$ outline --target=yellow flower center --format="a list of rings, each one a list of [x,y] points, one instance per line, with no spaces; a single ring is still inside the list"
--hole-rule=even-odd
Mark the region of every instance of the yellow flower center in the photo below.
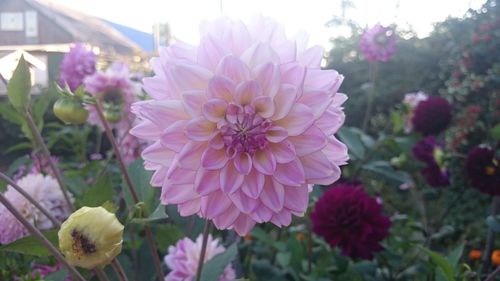
[[[75,229],[71,232],[72,240],[72,249],[76,257],[77,255],[78,259],[80,259],[82,255],[87,255],[95,253],[97,251],[96,248],[95,243],[92,241],[85,235],[81,232]]]
[[[495,167],[491,166],[486,166],[485,169],[485,174],[490,176],[494,174],[495,174],[496,170]]]

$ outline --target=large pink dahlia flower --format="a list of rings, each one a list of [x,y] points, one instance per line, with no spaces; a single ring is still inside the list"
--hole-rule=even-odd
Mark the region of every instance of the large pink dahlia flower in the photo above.
[[[233,228],[240,235],[246,235],[256,223],[271,222],[278,226],[288,226],[293,215],[303,216],[308,204],[309,186],[315,184],[331,184],[340,177],[340,165],[345,165],[348,158],[346,146],[333,136],[344,122],[342,104],[346,99],[345,95],[336,93],[343,79],[335,70],[321,70],[320,65],[324,50],[318,46],[306,48],[304,39],[287,39],[282,27],[269,19],[260,18],[248,26],[240,22],[223,19],[202,25],[200,46],[196,47],[180,42],[160,51],[160,57],[151,60],[156,76],[144,79],[144,87],[153,100],[135,103],[131,110],[142,120],[130,133],[153,143],[142,152],[146,168],[155,171],[151,180],[152,186],[162,186],[161,200],[165,204],[177,204],[182,217],[197,214],[214,222],[218,229]]]

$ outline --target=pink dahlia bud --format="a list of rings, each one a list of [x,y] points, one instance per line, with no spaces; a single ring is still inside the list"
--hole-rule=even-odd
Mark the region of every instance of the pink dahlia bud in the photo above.
[[[168,249],[168,254],[165,256],[164,260],[166,264],[171,270],[169,274],[165,277],[164,281],[175,281],[194,280],[198,266],[203,237],[199,235],[195,242],[188,238],[183,239],[178,241],[175,246],[170,246]],[[206,251],[204,259],[204,263],[226,250],[222,245],[219,245],[219,240],[215,238],[214,240],[211,235],[208,238]],[[228,265],[221,276],[219,277],[219,281],[229,281],[236,280],[235,272],[231,265]]]
[[[490,148],[477,146],[470,150],[468,154],[465,166],[468,178],[472,186],[484,193],[495,196],[500,195],[499,184],[500,186],[500,157],[496,156],[494,150]]]
[[[374,252],[382,251],[383,247],[379,242],[388,236],[391,223],[388,217],[382,215],[382,205],[374,198],[372,198],[365,193],[363,186],[356,184],[343,183],[329,189],[321,197],[316,204],[311,214],[314,233],[324,238],[327,243],[334,247],[338,246],[342,251],[342,255],[349,256],[355,258],[372,259]]]
[[[359,47],[362,52],[367,60],[371,62],[374,61],[379,61],[386,62],[394,55],[397,50],[396,45],[396,35],[393,29],[389,27],[385,27],[377,23],[376,25],[369,29],[366,29],[361,37]]]
[[[160,57],[151,61],[156,76],[144,79],[144,87],[153,100],[134,103],[132,109],[141,121],[130,133],[153,143],[142,152],[146,168],[155,171],[151,180],[152,186],[162,186],[161,200],[163,204],[176,204],[182,217],[196,214],[213,221],[218,229],[233,229],[243,237],[256,223],[271,222],[280,227],[290,225],[293,215],[302,216],[307,209],[309,194],[308,186],[315,184],[331,184],[340,177],[340,165],[345,165],[348,158],[346,146],[333,136],[345,121],[342,105],[347,96],[336,92],[344,78],[334,70],[321,70],[320,65],[324,50],[318,46],[306,48],[294,39],[287,39],[282,27],[269,19],[260,18],[249,26],[225,19],[203,24],[200,46],[191,46],[180,42],[160,51]]]
[[[25,191],[51,213],[54,218],[61,222],[67,218],[71,212],[70,206],[67,205],[63,194],[56,180],[51,176],[44,176],[41,174],[29,174],[16,182]],[[17,209],[26,219],[38,228],[42,230],[50,229],[54,227],[53,223],[37,208],[33,205],[22,195],[9,185],[4,195]],[[23,237],[30,233],[3,205],[2,205],[0,205],[0,244],[6,244]]]
[[[126,131],[130,128],[131,120],[130,108],[131,104],[137,100],[135,92],[135,87],[129,78],[130,75],[127,67],[123,64],[115,63],[108,68],[105,72],[98,71],[93,75],[86,78],[84,82],[85,90],[95,97],[100,99],[103,106],[104,114],[113,127],[122,131]],[[90,124],[99,126],[103,128],[94,105],[89,105],[87,108],[89,112],[88,121]]]
[[[96,70],[96,56],[93,52],[88,50],[80,42],[70,49],[70,50],[64,57],[60,65],[59,85],[63,87],[68,83],[69,88],[73,91],[83,84],[83,80],[88,76],[93,74]]]

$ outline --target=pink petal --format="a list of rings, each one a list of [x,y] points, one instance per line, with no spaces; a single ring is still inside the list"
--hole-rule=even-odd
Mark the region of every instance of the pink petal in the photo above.
[[[331,184],[340,178],[340,169],[336,166],[331,163],[321,151],[320,151],[301,157],[300,159],[303,164],[305,175],[308,183],[327,185]]]
[[[238,84],[245,81],[249,80],[251,76],[248,68],[246,64],[242,61],[236,57],[231,55],[228,55],[221,60],[218,65],[216,70],[216,74],[225,76],[233,81],[234,83]]]
[[[273,217],[271,220],[271,222],[279,227],[291,225],[290,224],[292,220],[292,219],[290,211],[286,210],[283,210],[277,214],[273,215]]]
[[[209,142],[209,146],[214,149],[219,150],[223,148],[225,144],[224,143],[221,134],[216,134]]]
[[[349,159],[348,153],[348,149],[346,145],[338,140],[333,136],[332,136],[328,138],[328,142],[327,146],[321,151],[326,155],[327,158],[338,166],[347,164],[347,162]]]
[[[322,90],[327,91],[333,94],[337,88],[341,85],[338,84],[339,76],[340,76],[337,71],[333,70],[312,69],[308,69],[304,82],[304,91],[315,90]]]
[[[207,120],[214,122],[218,122],[224,119],[224,118],[226,114],[226,110],[228,105],[226,101],[221,99],[215,98],[208,100],[202,107],[203,114]]]
[[[305,183],[305,175],[304,168],[298,159],[296,159],[288,163],[282,164],[278,164],[275,172],[273,176],[277,181],[286,186],[300,186]]]
[[[288,136],[288,132],[282,127],[276,126],[272,126],[266,133],[266,139],[271,142],[273,143],[277,143],[281,142],[287,138]]]
[[[235,230],[240,236],[244,236],[249,233],[252,228],[254,227],[255,223],[255,221],[251,219],[248,215],[242,214],[240,214],[238,218],[235,221],[233,225]]]
[[[280,58],[280,63],[283,64],[296,61],[297,50],[295,41],[289,40],[274,48],[278,54]]]
[[[296,98],[297,94],[297,88],[293,86],[288,84],[283,84],[277,94],[274,98],[275,108],[275,112],[271,120],[279,120],[287,116],[295,103]]]
[[[183,104],[185,112],[189,114],[192,117],[196,117],[200,115],[201,115],[202,111],[201,112],[202,106],[206,101],[207,100],[204,91],[194,90],[196,91],[191,91],[183,93],[182,97],[183,99]]]
[[[274,51],[268,43],[257,42],[249,48],[243,52],[243,53],[240,57],[243,62],[247,64],[250,69],[254,69],[256,67],[266,63],[270,62],[274,64],[279,64],[279,57]]]
[[[153,187],[158,187],[162,186],[166,178],[167,170],[165,167],[161,166],[154,173],[151,178],[150,183]]]
[[[254,211],[259,204],[259,200],[251,198],[245,195],[245,193],[241,191],[237,191],[229,195],[229,197],[238,209],[240,211],[244,213],[248,214]]]
[[[207,93],[210,98],[218,98],[229,102],[233,100],[233,96],[235,92],[236,84],[230,79],[226,77],[222,76],[214,76],[209,82],[208,87],[208,91]]]
[[[241,83],[237,86],[236,91],[235,97],[234,99],[236,103],[242,106],[249,105],[252,101],[255,98],[262,95],[262,90],[257,82],[253,80],[249,80],[251,81],[246,81]]]
[[[180,120],[175,122],[165,129],[162,134],[160,140],[162,146],[167,148],[176,152],[180,152],[186,143],[189,141],[184,131],[185,125],[186,127],[187,121],[185,120]]]
[[[189,115],[184,112],[183,107],[182,101],[176,100],[163,100],[159,101],[153,100],[143,101],[134,103],[131,108],[132,112],[141,118],[149,120],[162,129],[164,129],[173,123],[179,120],[186,120],[190,118]]]
[[[305,212],[307,208],[309,200],[309,192],[307,186],[301,187],[285,187],[285,196],[284,207],[293,211],[301,213]]]
[[[197,143],[191,141],[186,144],[181,151],[177,154],[178,162],[180,167],[192,170],[196,170],[199,166],[201,157],[206,147],[206,143]]]
[[[199,168],[197,172],[194,181],[194,188],[196,192],[203,196],[207,195],[212,192],[216,191],[220,189],[220,182],[219,180],[220,174],[219,170],[207,170],[203,168]]]
[[[276,168],[276,160],[273,154],[268,149],[265,149],[261,150],[257,150],[253,156],[253,166],[260,172],[267,175],[272,175]]]
[[[162,192],[160,198],[163,204],[180,204],[192,200],[196,199],[199,197],[196,193],[192,188],[192,185],[177,185],[167,182],[162,187]]]
[[[255,209],[255,211],[249,214],[255,221],[259,223],[263,223],[268,221],[272,218],[273,214],[272,210],[268,208],[262,203]]]
[[[190,216],[196,214],[200,211],[201,205],[201,199],[199,198],[194,200],[193,200],[185,202],[185,203],[178,204],[177,208],[181,216],[185,216],[183,217]]]
[[[327,139],[323,132],[316,126],[313,125],[307,129],[303,134],[296,136],[288,138],[293,143],[296,152],[298,156],[302,156],[322,149],[327,145]]]
[[[315,119],[319,118],[332,103],[333,99],[331,94],[329,94],[325,91],[310,91],[304,92],[299,101],[300,103],[304,104],[310,108],[314,109],[313,113]]]
[[[337,132],[344,122],[345,118],[345,117],[344,113],[340,110],[335,109],[337,108],[331,108],[334,106],[332,106],[324,112],[322,116],[315,121],[315,125],[321,129],[327,137]]]
[[[274,113],[275,109],[273,100],[270,97],[266,96],[259,96],[253,100],[251,104],[254,108],[256,113],[257,113],[263,118],[269,118],[274,115]]]
[[[306,73],[306,68],[299,64],[295,62],[291,63],[288,63],[280,65],[281,79],[281,83],[284,84],[288,84],[293,85],[296,87],[302,87],[303,84],[305,79]]]
[[[254,76],[262,88],[263,95],[268,96],[272,98],[276,95],[281,85],[280,80],[280,72],[279,68],[275,65],[271,63],[267,63],[257,67],[254,71]]]
[[[247,177],[246,175],[243,185],[242,183],[242,190],[245,194],[251,198],[255,199],[259,197],[263,188],[263,187],[265,180],[265,176],[259,172],[257,172],[254,168]]]
[[[139,138],[151,141],[157,140],[160,137],[161,133],[161,128],[156,125],[150,121],[148,120],[143,120],[133,127],[130,131],[130,134]]]
[[[279,212],[283,208],[285,197],[285,193],[283,185],[273,180],[268,176],[264,185],[260,199],[263,204],[274,212]]]
[[[201,213],[204,218],[211,219],[220,215],[226,211],[232,204],[232,202],[225,193],[221,191],[216,191],[218,192],[213,192],[208,195],[201,198]]]
[[[276,125],[283,127],[288,131],[289,136],[296,136],[301,134],[305,131],[313,124],[314,120],[314,116],[310,108],[300,103],[296,103],[292,108],[288,115],[282,119],[275,121]]]
[[[160,164],[167,167],[171,165],[175,156],[175,152],[164,147],[159,140],[145,148],[141,154],[142,158],[146,161],[152,162],[158,164]]]
[[[171,72],[169,72],[171,76],[173,81],[175,81],[180,91],[195,90],[204,90],[207,88],[208,82],[213,75],[211,72],[197,64],[191,63],[181,62],[177,61],[176,63],[170,65]]]
[[[176,40],[175,44],[170,45],[166,48],[161,48],[160,51],[160,57],[175,58],[181,59],[185,59],[192,62],[196,62],[196,56],[197,48],[180,40]]]
[[[203,168],[209,170],[216,170],[220,169],[225,166],[228,160],[226,156],[225,151],[224,149],[217,150],[210,147],[204,151],[202,156],[201,159],[201,163]]]
[[[177,167],[176,168],[170,171],[169,172],[168,177],[169,181],[173,184],[192,184],[196,174],[196,172],[197,171],[184,169]]]
[[[227,209],[227,210],[218,216],[213,219],[214,225],[215,225],[217,229],[221,230],[228,229],[233,224],[240,214],[240,212],[236,206],[232,205]]]
[[[211,122],[205,119],[204,117],[200,116],[189,121],[186,125],[185,131],[188,138],[194,141],[207,141],[211,139],[215,134],[218,134],[218,131],[216,131],[216,123]]]
[[[204,67],[213,71],[215,70],[219,62],[225,55],[229,54],[229,51],[215,39],[212,36],[208,35],[201,38],[200,44],[198,48],[198,62]]]
[[[251,156],[248,153],[244,152],[243,153],[239,153],[233,160],[234,165],[237,171],[242,174],[247,175],[250,173],[252,166],[252,160]]]
[[[233,165],[232,161],[229,161],[225,167],[221,170],[220,175],[220,186],[222,190],[226,193],[231,193],[239,189],[243,182],[245,178],[243,174],[239,173],[237,169]]]
[[[293,144],[291,142],[287,141],[281,141],[283,142],[275,143],[269,143],[269,148],[275,157],[277,163],[287,163],[293,161],[296,157],[296,151]]]
[[[323,58],[323,55],[324,51],[323,47],[317,45],[312,47],[311,47],[306,50],[298,56],[297,60],[302,64],[310,68],[315,68],[319,69],[321,66],[321,62]]]

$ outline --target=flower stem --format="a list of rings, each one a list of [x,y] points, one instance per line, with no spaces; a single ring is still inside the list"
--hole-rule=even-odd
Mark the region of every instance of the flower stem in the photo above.
[[[50,252],[52,253],[55,258],[69,270],[70,274],[77,278],[78,280],[82,281],[86,281],[84,277],[72,266],[68,263],[62,255],[52,244],[40,231],[24,218],[22,214],[6,199],[2,193],[0,193],[0,203],[4,205],[6,209],[10,211],[14,217],[19,220],[30,233],[38,239],[39,239],[41,243],[45,245]]]
[[[362,131],[366,132],[369,122],[371,115],[372,110],[375,97],[375,86],[376,78],[377,66],[376,62],[369,64],[369,70],[370,88],[371,86],[370,91],[368,94],[367,102],[367,106],[364,117],[362,127]]]
[[[206,249],[207,245],[208,237],[210,233],[211,222],[207,219],[205,223],[203,235],[203,239],[202,246],[199,258],[196,276],[196,281],[200,281],[201,280],[201,276],[202,270],[204,264]]]
[[[490,258],[493,250],[495,239],[496,234],[490,227],[488,231],[484,253],[482,260],[481,272],[482,274],[486,274],[491,266],[491,262]],[[500,197],[498,196],[494,196],[492,201],[491,210],[491,215],[494,216],[496,215],[499,209],[500,205]]]
[[[28,110],[25,114],[28,126],[37,144],[41,149],[48,162],[51,169],[52,170],[61,189],[65,199],[70,209],[74,212],[74,207],[70,199],[68,191],[66,186],[63,180],[61,173],[54,162],[48,149],[29,111]]]
[[[60,225],[59,221],[52,216],[48,210],[47,210],[42,206],[22,188],[6,175],[4,173],[0,172],[0,179],[13,188],[29,201],[32,204],[37,208],[51,221],[54,226],[55,227],[59,227]]]
[[[96,268],[95,267],[94,271],[97,276],[98,277],[100,281],[110,281],[108,277],[104,271],[102,270],[104,269]]]
[[[136,192],[127,169],[120,152],[117,142],[109,125],[105,118],[102,110],[102,106],[99,99],[96,99],[96,102],[95,106],[96,110],[105,130],[106,135],[112,146],[113,151],[116,158],[118,162],[124,178],[127,185],[130,193],[135,204],[139,203],[139,199]],[[161,263],[158,256],[158,251],[154,241],[151,229],[149,225],[145,225],[144,228],[148,244],[152,252],[155,269],[158,275],[158,279],[163,280],[164,277],[163,272],[161,267]]]
[[[117,276],[120,281],[128,281],[128,279],[125,273],[123,268],[117,259],[114,259],[111,264]]]
[[[500,266],[499,266],[489,275],[488,276],[485,280],[486,281],[493,281],[498,273],[500,273]]]

